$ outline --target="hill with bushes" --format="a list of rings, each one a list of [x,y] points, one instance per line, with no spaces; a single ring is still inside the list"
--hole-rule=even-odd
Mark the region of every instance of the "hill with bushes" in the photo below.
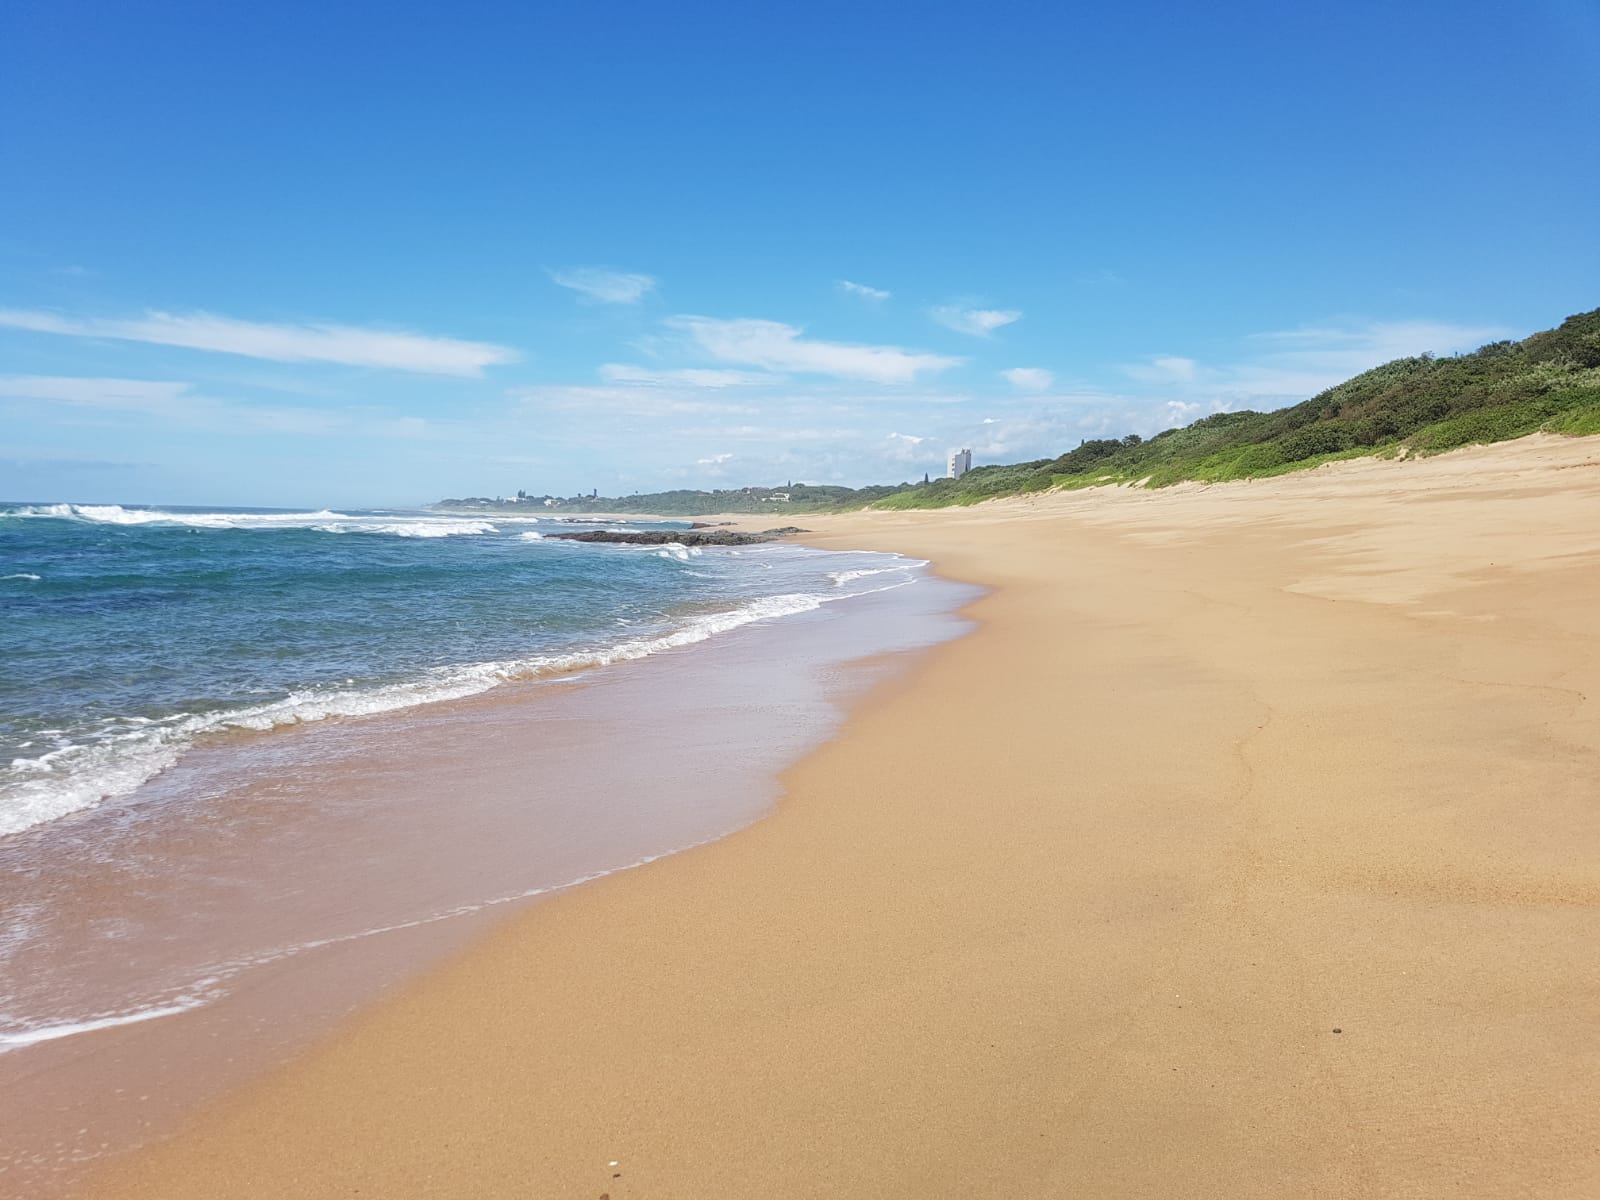
[[[977,467],[959,480],[940,480],[906,489],[876,502],[877,506],[903,508],[966,504],[1008,494],[1119,483],[1159,487],[1187,480],[1220,481],[1281,474],[1338,459],[1373,455],[1432,454],[1469,444],[1501,441],[1543,430],[1577,435],[1600,433],[1600,313],[1599,309],[1567,318],[1559,327],[1523,339],[1492,343],[1470,353],[1443,358],[1426,355],[1392,361],[1335,386],[1299,404],[1269,412],[1221,412],[1149,438],[1091,439],[1057,458],[1013,465]]]

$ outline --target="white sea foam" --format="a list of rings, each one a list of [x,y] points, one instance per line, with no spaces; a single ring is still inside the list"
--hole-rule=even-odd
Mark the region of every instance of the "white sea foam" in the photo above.
[[[302,527],[330,519],[350,519],[347,515],[327,510],[296,513],[232,513],[210,512],[177,513],[158,509],[128,509],[118,505],[94,505],[61,503],[20,509],[16,515],[74,519],[95,523],[119,525],[173,524],[207,528],[280,527]]]
[[[521,540],[528,541],[544,540],[544,535],[537,531],[526,531],[519,535]]]
[[[855,580],[886,574],[908,572],[924,564],[918,561],[907,561],[891,566],[878,568],[849,570],[832,573],[828,576],[836,586],[843,586]]]
[[[439,538],[464,535],[485,534],[499,532],[494,524],[482,521],[421,519],[405,521],[373,523],[356,520],[315,525],[310,527],[320,532],[383,534],[411,538]]]
[[[663,544],[656,552],[657,557],[686,561],[693,557],[698,557],[703,553],[699,547],[691,547],[681,543],[673,542]]]
[[[577,876],[564,882],[535,887],[456,906],[406,920],[271,948],[203,968],[206,974],[162,995],[115,1011],[33,1023],[0,1017],[9,1028],[0,1025],[0,1054],[74,1036],[170,1016],[193,1010],[227,995],[227,984],[245,972],[314,950],[436,924],[573,888],[716,840],[714,836],[640,858],[634,861]]]
[[[85,1033],[136,1023],[189,1011],[208,1002],[214,996],[202,994],[184,997],[173,1003],[137,1008],[123,1012],[26,1027],[10,1032],[0,1032],[0,1053],[22,1049],[42,1043]]]
[[[0,836],[15,833],[127,794],[177,763],[195,739],[212,733],[243,729],[261,731],[343,717],[361,717],[480,694],[504,683],[607,666],[690,645],[743,626],[814,611],[826,603],[857,593],[791,593],[758,598],[719,612],[701,614],[669,632],[555,654],[434,669],[410,680],[372,687],[314,687],[295,692],[279,700],[243,708],[178,715],[161,721],[123,722],[95,742],[67,744],[37,757],[15,759],[0,776]],[[904,586],[910,578],[888,587]]]
[[[42,578],[37,574],[25,572],[19,572],[0,577],[0,581],[11,580],[34,581],[38,581]]]
[[[165,525],[204,529],[278,530],[307,529],[333,534],[375,534],[414,538],[437,538],[498,532],[496,525],[488,520],[456,516],[402,516],[395,514],[349,514],[326,510],[285,513],[177,512],[157,509],[128,509],[118,505],[52,504],[21,509],[14,515],[72,519],[91,523],[124,526]],[[515,522],[538,519],[513,517],[503,519]]]

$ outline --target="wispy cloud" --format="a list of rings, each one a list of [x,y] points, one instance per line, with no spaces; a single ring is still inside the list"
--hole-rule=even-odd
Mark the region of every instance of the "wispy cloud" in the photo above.
[[[1123,369],[1127,375],[1142,382],[1158,384],[1192,382],[1196,377],[1198,365],[1195,359],[1170,355],[1156,355],[1142,363],[1128,365]]]
[[[1165,403],[1162,413],[1166,427],[1181,427],[1191,423],[1204,411],[1204,405],[1198,402],[1172,400]]]
[[[800,442],[839,442],[861,437],[860,430],[845,427],[799,426],[791,424],[769,425],[743,424],[739,425],[699,426],[674,430],[676,435],[700,438],[716,437],[750,443],[753,449],[759,450],[763,444],[790,444]]]
[[[1021,311],[976,308],[957,305],[946,305],[933,308],[930,312],[931,317],[938,323],[955,331],[979,337],[990,337],[995,330],[1020,320],[1023,315]]]
[[[599,367],[599,376],[607,382],[648,387],[682,386],[704,388],[751,387],[773,384],[781,381],[782,377],[766,373],[704,368],[658,369],[629,364],[609,363]]]
[[[891,432],[886,437],[886,446],[882,452],[882,458],[891,463],[898,464],[914,464],[931,463],[938,457],[932,446],[930,437]]]
[[[0,449],[0,460],[17,470],[46,468],[53,472],[91,473],[104,472],[124,472],[142,470],[154,465],[148,462],[58,457],[26,451],[17,452],[7,449]]]
[[[890,291],[876,288],[849,280],[839,280],[837,284],[838,288],[845,293],[872,302],[880,302],[888,300],[893,295]]]
[[[1343,370],[1354,373],[1386,361],[1425,353],[1448,354],[1469,350],[1509,334],[1503,327],[1492,325],[1469,325],[1421,320],[1313,326],[1254,335],[1247,341],[1265,348],[1268,353],[1312,369]]]
[[[83,407],[142,412],[155,412],[179,404],[192,385],[181,382],[88,377],[13,376],[0,378],[0,398],[29,400]]]
[[[748,415],[760,411],[753,406],[716,398],[724,389],[687,386],[621,384],[617,385],[547,385],[508,389],[506,395],[523,409],[543,414],[557,412],[592,417],[600,414],[641,418],[651,418],[667,415]]]
[[[1023,368],[1019,367],[1000,371],[1001,377],[1021,391],[1044,392],[1053,386],[1055,378],[1051,371],[1040,368]]]
[[[298,407],[248,405],[200,395],[186,382],[87,377],[22,376],[0,378],[0,400],[28,401],[110,413],[156,418],[175,427],[230,432],[319,433],[349,426],[352,422],[346,414]]]
[[[1465,351],[1509,334],[1503,327],[1417,320],[1392,322],[1350,322],[1263,333],[1246,337],[1232,361],[1208,363],[1192,358],[1166,354],[1121,367],[1127,377],[1181,396],[1185,405],[1201,404],[1199,408],[1184,408],[1185,413],[1225,407],[1274,407],[1310,397],[1357,374],[1394,359],[1428,353],[1445,354]]]
[[[572,267],[547,270],[553,282],[560,286],[578,292],[589,302],[615,304],[635,304],[656,287],[657,279],[649,274],[621,271],[599,267]]]
[[[283,362],[323,362],[424,373],[472,377],[480,376],[485,367],[517,361],[518,353],[504,346],[410,333],[318,323],[292,324],[259,323],[203,313],[179,315],[153,311],[134,319],[75,318],[44,311],[0,310],[0,326],[68,336],[103,338],[173,346]]]
[[[696,460],[697,465],[704,466],[720,466],[734,459],[736,456],[731,453],[720,453],[700,458]]]
[[[767,370],[817,374],[889,384],[913,383],[920,374],[942,371],[961,364],[965,359],[911,351],[895,346],[853,344],[804,339],[802,328],[775,321],[755,319],[724,319],[688,315],[671,318],[666,324],[688,335],[697,349],[715,360],[763,368]]]

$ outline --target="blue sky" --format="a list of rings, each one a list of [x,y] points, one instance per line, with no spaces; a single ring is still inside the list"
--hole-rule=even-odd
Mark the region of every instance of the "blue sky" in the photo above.
[[[970,445],[979,463],[1053,456],[1088,436],[1154,431],[1220,409],[1288,404],[1384,359],[1524,335],[1600,303],[1600,12],[1590,0],[1289,6],[818,3],[257,5],[63,3],[7,5],[0,29],[0,498],[217,504],[398,504],[464,494],[896,481],[939,471],[948,448]]]

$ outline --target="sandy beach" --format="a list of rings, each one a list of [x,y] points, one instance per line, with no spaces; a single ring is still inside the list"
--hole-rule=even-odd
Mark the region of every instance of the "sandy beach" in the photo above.
[[[79,1194],[96,1197],[821,1197],[825,1196],[1576,1197],[1600,1194],[1595,1118],[1600,1109],[1600,666],[1600,440],[1541,437],[1419,461],[1359,461],[1255,483],[1042,495],[968,509],[801,519],[815,545],[902,551],[991,590],[970,608],[977,631],[927,652],[858,702],[840,734],[785,775],[777,813],[722,840],[573,890],[525,912],[275,1073],[201,1113],[173,1140],[108,1165]]]

